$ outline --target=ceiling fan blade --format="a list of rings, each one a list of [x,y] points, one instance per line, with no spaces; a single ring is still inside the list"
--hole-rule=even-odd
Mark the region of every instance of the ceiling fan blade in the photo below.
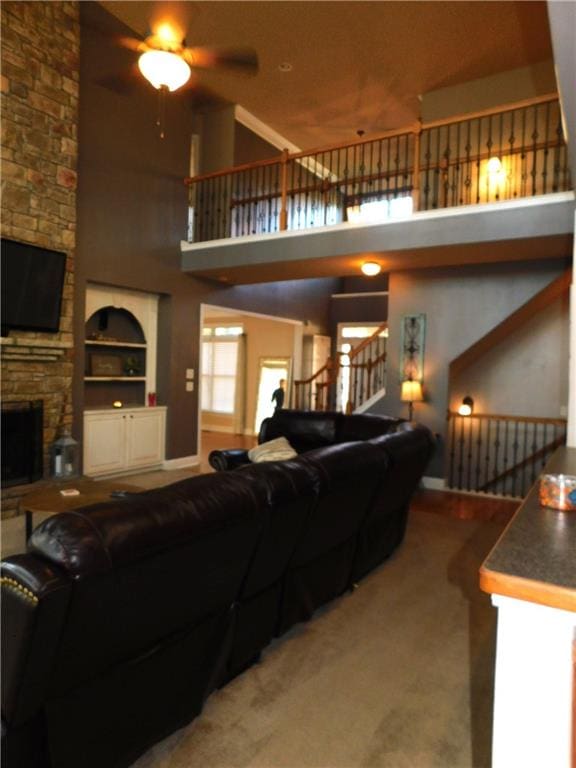
[[[136,69],[132,68],[130,70],[122,73],[116,72],[103,75],[94,81],[98,85],[116,93],[120,95],[128,95],[137,87],[141,79]]]
[[[234,70],[248,74],[256,74],[258,70],[258,58],[256,53],[252,49],[230,48],[193,47],[184,49],[182,54],[186,61],[193,67],[205,69],[217,68]]]
[[[129,50],[137,52],[144,52],[149,49],[145,42],[136,38],[130,37],[118,37],[117,41],[119,45]]]

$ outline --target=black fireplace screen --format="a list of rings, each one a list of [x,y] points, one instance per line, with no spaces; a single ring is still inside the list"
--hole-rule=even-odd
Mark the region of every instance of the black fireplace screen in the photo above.
[[[24,401],[3,403],[1,413],[1,483],[3,488],[30,483],[42,478],[43,472],[43,401]]]

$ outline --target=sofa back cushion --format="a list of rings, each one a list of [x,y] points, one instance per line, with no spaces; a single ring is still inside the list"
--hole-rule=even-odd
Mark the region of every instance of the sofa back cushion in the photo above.
[[[320,481],[318,474],[312,466],[297,460],[289,460],[277,462],[268,462],[255,465],[249,465],[238,470],[244,479],[264,490],[263,523],[260,536],[244,582],[241,589],[239,599],[252,596],[278,581],[284,572],[307,525],[311,510],[317,502]]]
[[[331,445],[336,442],[336,422],[339,414],[331,412],[311,412],[283,409],[275,412],[274,416],[264,420],[261,426],[258,442],[263,443],[279,437],[286,437],[291,445],[299,454],[319,447]]]
[[[388,464],[387,457],[369,443],[345,443],[311,451],[300,457],[300,461],[315,469],[320,478],[319,497],[293,559],[293,564],[297,565],[311,560],[354,537],[373,500],[374,495]]]
[[[58,566],[75,581],[54,670],[52,694],[63,692],[117,664],[146,654],[169,638],[177,635],[219,613],[227,611],[235,599],[254,551],[260,530],[262,499],[257,490],[235,473],[199,476],[167,487],[133,496],[121,501],[101,504],[49,518],[33,532],[29,546],[33,552]]]
[[[385,416],[368,414],[339,414],[336,424],[336,442],[340,443],[355,441],[366,440],[393,432],[405,421],[403,419]]]

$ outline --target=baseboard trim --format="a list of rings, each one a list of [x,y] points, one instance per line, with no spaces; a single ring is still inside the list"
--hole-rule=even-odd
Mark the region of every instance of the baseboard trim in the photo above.
[[[446,490],[446,483],[444,478],[442,478],[423,476],[421,483],[424,488],[432,490]]]
[[[234,426],[223,426],[219,425],[215,426],[204,426],[203,424],[201,431],[206,432],[224,433],[229,434],[234,434]]]
[[[165,460],[162,465],[162,470],[174,470],[200,465],[200,457],[197,455],[189,455],[191,456],[180,457],[175,459]]]

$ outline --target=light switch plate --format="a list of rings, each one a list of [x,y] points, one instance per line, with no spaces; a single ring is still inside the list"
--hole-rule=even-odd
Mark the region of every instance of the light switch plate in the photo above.
[[[187,368],[186,371],[186,379],[189,380],[193,380],[195,374],[194,369],[190,368]]]
[[[186,391],[188,392],[192,392],[194,389],[194,382],[190,381],[187,381],[186,384]]]

